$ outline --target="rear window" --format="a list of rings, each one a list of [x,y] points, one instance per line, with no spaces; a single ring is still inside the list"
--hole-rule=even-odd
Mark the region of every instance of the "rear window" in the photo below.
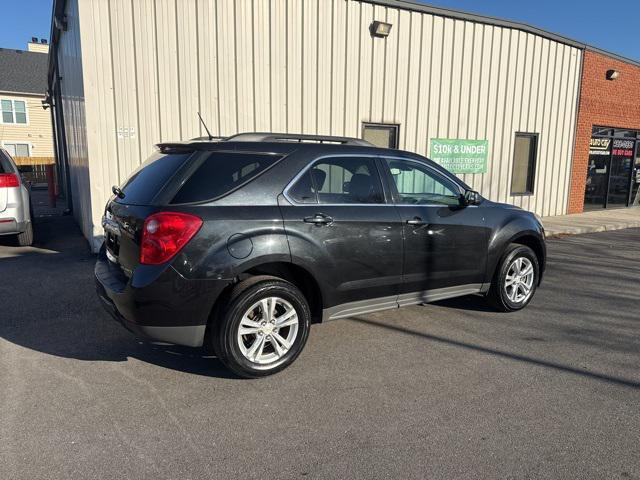
[[[254,178],[266,169],[277,162],[283,156],[266,154],[227,152],[211,152],[178,192],[172,202],[173,204],[199,202],[211,200],[226,194]]]
[[[143,205],[149,204],[176,171],[176,170],[182,166],[191,153],[172,153],[168,154],[156,153],[147,160],[136,170],[131,175],[125,183],[122,189],[125,195],[124,199],[116,199],[119,203]]]

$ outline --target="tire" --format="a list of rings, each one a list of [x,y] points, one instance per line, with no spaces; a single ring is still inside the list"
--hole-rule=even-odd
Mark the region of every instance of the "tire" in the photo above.
[[[292,284],[276,277],[258,276],[247,279],[233,288],[224,306],[217,310],[217,318],[213,318],[213,331],[210,340],[214,351],[223,364],[240,377],[249,378],[259,378],[279,372],[294,362],[305,346],[309,334],[311,315],[306,299],[299,289]],[[269,309],[274,311],[274,319],[270,317]],[[240,334],[241,326],[246,334]],[[279,318],[282,326],[278,327]],[[293,323],[296,318],[298,323]]]
[[[520,310],[526,306],[534,296],[539,280],[539,265],[537,257],[531,248],[518,244],[510,244],[506,250],[496,270],[488,295],[489,302],[498,310],[504,312],[511,312]],[[531,271],[532,276],[528,273],[522,276],[523,272]],[[512,280],[515,275],[516,281]]]
[[[17,239],[19,246],[32,246],[34,238],[33,231],[33,224],[30,218],[27,226],[24,232],[17,235]]]

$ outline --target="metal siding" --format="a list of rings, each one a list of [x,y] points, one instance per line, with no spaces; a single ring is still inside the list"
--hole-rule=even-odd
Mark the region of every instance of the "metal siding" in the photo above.
[[[220,135],[228,135],[239,132],[237,101],[236,41],[235,14],[235,2],[215,2],[218,16],[216,20],[217,28],[219,82],[220,120]]]
[[[318,79],[320,75],[318,33],[318,0],[305,0],[302,4],[302,28],[303,36],[301,93],[302,115],[302,133],[317,134],[317,125]],[[322,68],[324,70],[323,74],[330,72],[329,65],[323,63]],[[322,112],[326,115],[327,112]]]
[[[328,2],[320,2],[321,8],[324,14],[319,23],[322,31],[328,23],[332,31],[330,48],[320,48],[325,55],[329,55],[329,59],[322,59],[330,64],[330,87],[328,91],[328,97],[321,96],[319,103],[321,109],[328,105],[329,111],[328,120],[323,121],[324,115],[319,115],[319,131],[328,131],[333,135],[345,135],[346,89],[346,77],[345,73],[348,60],[347,51],[348,32],[347,27],[347,8],[340,8],[340,0],[332,0]],[[325,129],[328,122],[329,130]],[[319,75],[323,75],[322,68]],[[319,83],[322,85],[322,78]]]
[[[303,106],[302,102],[303,92],[303,67],[302,62],[304,47],[303,43],[304,39],[303,34],[303,10],[304,0],[287,0],[287,22],[286,26],[287,38],[287,88],[286,92],[287,98],[287,132],[302,132],[303,128]]]
[[[254,83],[253,87],[254,97],[255,119],[255,131],[267,131],[271,130],[270,99],[271,84],[270,63],[269,58],[271,49],[270,46],[270,15],[269,2],[259,1],[254,3],[253,28],[253,58],[254,68],[253,75]]]
[[[287,4],[288,0],[270,0],[270,73],[271,77],[270,118],[270,130],[276,132],[286,132],[288,128],[287,97],[288,88],[288,69],[287,60],[288,56],[287,19]]]
[[[61,94],[61,105],[55,108],[62,108],[65,129],[71,190],[74,204],[74,216],[85,236],[90,239],[93,235],[92,228],[91,194],[89,176],[89,159],[87,147],[87,123],[84,92],[82,55],[80,35],[80,21],[77,0],[68,0],[66,7],[66,13],[68,29],[60,40],[57,53],[58,75],[64,79],[60,86]]]
[[[235,59],[236,73],[236,90],[237,94],[235,106],[238,120],[237,132],[255,131],[254,88],[255,84],[253,54],[253,15],[252,0],[237,0],[233,2],[234,8],[235,21],[231,25],[236,41],[236,55]]]
[[[407,40],[408,43],[406,56],[407,62],[406,87],[401,84],[398,87],[407,89],[401,96],[405,106],[404,122],[401,124],[399,141],[409,150],[415,150],[416,146],[416,139],[418,128],[418,101],[414,100],[419,98],[420,74],[420,59],[422,48],[422,16],[412,11],[409,15],[409,34]],[[415,101],[408,101],[412,99]]]
[[[399,65],[398,60],[398,52],[400,33],[400,29],[404,27],[399,24],[399,12],[395,9],[391,9],[386,12],[386,21],[397,27],[395,34],[389,36],[385,43],[385,48],[383,60],[383,69],[384,73],[383,77],[382,110],[382,122],[392,124],[397,123],[401,123],[396,116],[396,107],[398,92],[397,87],[398,75],[398,71],[405,68],[405,65]]]
[[[161,137],[160,120],[159,115],[158,64],[156,46],[155,16],[148,13],[154,11],[154,0],[141,0],[133,2],[133,22],[136,27],[133,54],[135,58],[135,79],[137,107],[138,112],[137,139],[139,154],[137,158],[133,159],[136,163],[140,163],[153,152],[154,144],[158,142]]]
[[[360,75],[362,67],[363,43],[365,42],[361,27],[362,4],[355,2],[349,2],[345,5],[346,11],[346,32],[345,53],[346,58],[344,70],[345,72],[344,85],[345,97],[344,110],[344,135],[353,136],[360,136],[360,130],[359,119],[362,118],[359,111],[361,99],[361,78],[369,78],[368,75]],[[335,87],[340,88],[337,82]]]
[[[199,68],[199,51],[201,44],[198,38],[197,5],[196,0],[176,0],[176,22],[178,85],[178,91],[180,110],[180,127],[179,138],[184,139],[192,138],[200,135],[200,123],[196,113],[200,110],[201,96]]]
[[[203,0],[85,0],[81,5],[82,66],[86,90],[87,137],[91,182],[75,183],[81,213],[90,207],[90,220],[82,220],[84,234],[99,233],[99,220],[112,184],[120,182],[149,155],[158,141],[181,140],[204,134],[195,114],[199,109],[214,135],[228,135],[243,131],[263,130],[361,136],[362,122],[400,123],[399,147],[427,155],[430,139],[440,137],[489,140],[488,173],[460,176],[469,184],[491,199],[511,202],[541,214],[565,214],[576,111],[581,53],[580,49],[513,28],[480,23],[352,0],[241,0],[234,2]],[[512,197],[510,189],[515,131],[525,131],[540,134],[534,195]],[[374,19],[394,24],[388,39],[372,38],[368,29]],[[60,44],[69,50],[77,31],[64,32]],[[76,2],[69,2],[69,14],[77,14]],[[68,123],[80,119],[65,111]],[[85,192],[90,186],[93,208]],[[61,64],[65,69],[70,60],[61,57]],[[81,162],[79,153],[72,162]],[[76,148],[72,137],[69,148]]]

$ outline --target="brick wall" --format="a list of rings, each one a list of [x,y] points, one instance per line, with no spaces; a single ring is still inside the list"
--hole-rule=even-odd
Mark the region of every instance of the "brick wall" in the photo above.
[[[585,187],[589,153],[589,144],[593,125],[640,130],[640,67],[591,51],[585,51],[584,58],[580,102],[569,199],[568,213],[578,213],[583,212]],[[619,71],[619,77],[612,81],[606,80],[606,72],[611,69]]]

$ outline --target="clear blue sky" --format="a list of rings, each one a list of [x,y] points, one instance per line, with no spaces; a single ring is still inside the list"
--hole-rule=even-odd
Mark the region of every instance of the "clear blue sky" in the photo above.
[[[427,3],[436,6],[450,8],[522,22],[587,43],[600,48],[640,61],[640,0],[611,0],[606,2],[591,0],[528,0],[435,0]],[[0,47],[25,49],[27,41],[33,36],[48,38],[50,29],[50,19],[52,0],[2,0],[2,26],[0,33]]]

